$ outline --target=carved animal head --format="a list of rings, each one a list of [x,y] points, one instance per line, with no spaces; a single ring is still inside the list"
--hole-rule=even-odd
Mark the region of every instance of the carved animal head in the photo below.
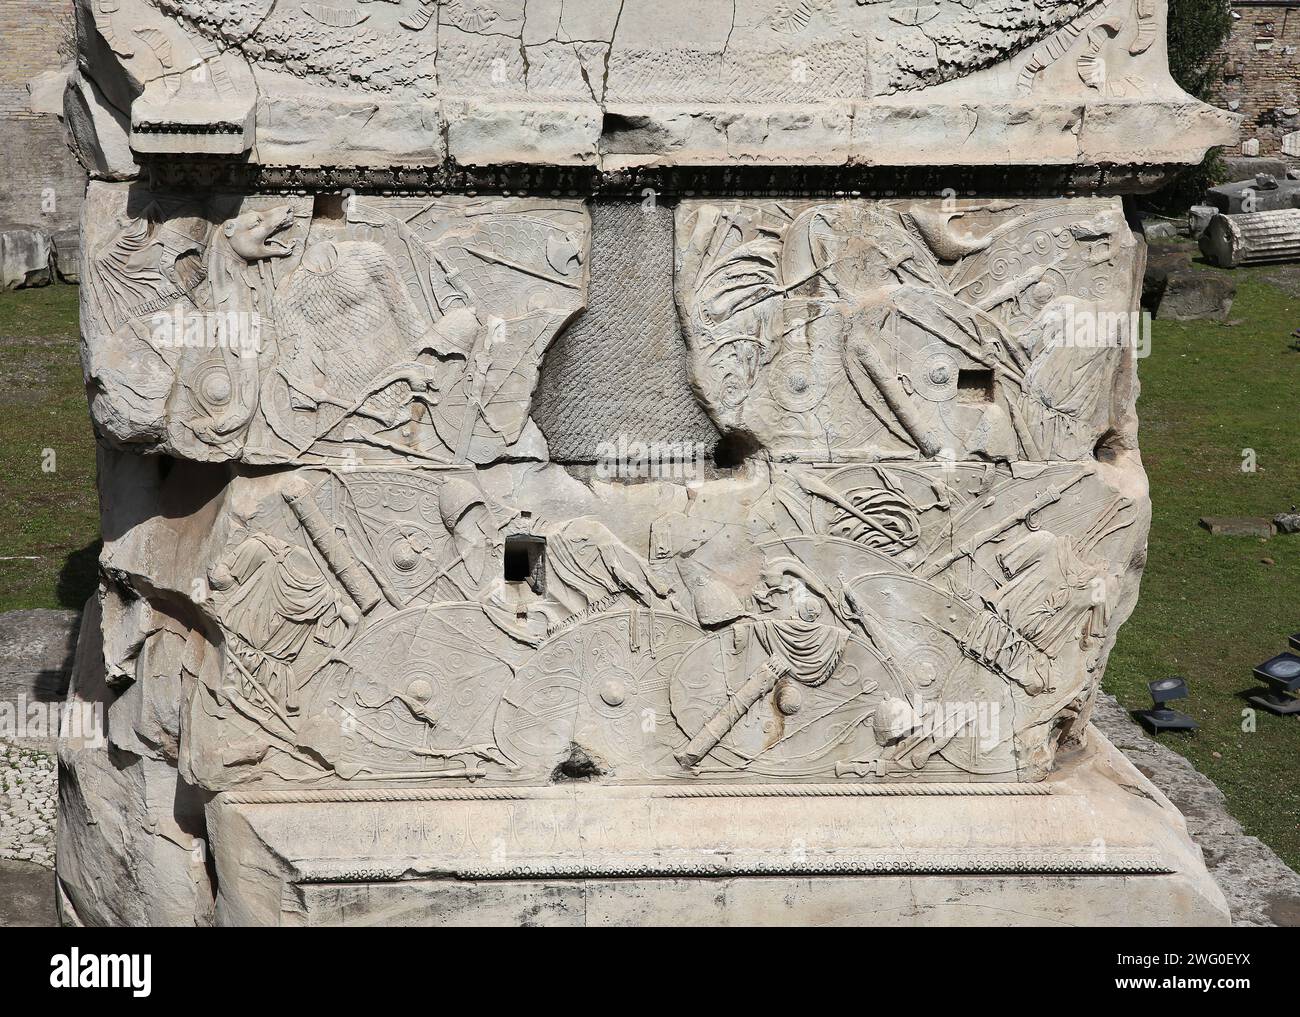
[[[295,224],[292,207],[285,205],[263,210],[250,210],[224,223],[223,233],[233,251],[246,261],[250,262],[267,258],[285,257],[296,249],[296,241],[282,242],[275,236]]]

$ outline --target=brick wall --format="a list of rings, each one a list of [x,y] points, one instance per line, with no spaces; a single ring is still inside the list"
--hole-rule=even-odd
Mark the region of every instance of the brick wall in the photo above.
[[[41,226],[52,234],[76,228],[85,189],[85,174],[67,146],[62,125],[56,117],[31,113],[27,81],[46,71],[58,69],[68,57],[59,48],[71,30],[71,0],[0,0],[0,150],[3,154],[4,172],[0,174],[0,222]]]
[[[1220,55],[1224,60],[1223,74],[1211,99],[1217,105],[1233,109],[1245,117],[1241,133],[1242,141],[1258,140],[1260,156],[1280,156],[1283,135],[1300,131],[1300,0],[1269,2],[1245,2],[1232,4],[1235,19],[1231,36]]]
[[[70,27],[71,3],[63,0],[0,0],[0,41],[4,55],[0,62],[0,117],[29,116],[26,82],[42,72],[59,67],[66,57],[59,54],[59,47]]]
[[[0,116],[0,152],[4,152],[4,173],[0,175],[0,222],[38,225],[52,233],[76,227],[85,190],[85,173],[67,146],[62,124],[52,116],[11,118]]]

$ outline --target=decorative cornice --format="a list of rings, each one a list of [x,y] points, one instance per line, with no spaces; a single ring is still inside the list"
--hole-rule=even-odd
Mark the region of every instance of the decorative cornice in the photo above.
[[[590,167],[507,165],[493,167],[421,166],[374,167],[263,165],[221,158],[183,160],[145,160],[143,176],[154,190],[213,191],[246,194],[307,194],[350,192],[373,195],[441,196],[445,194],[627,199],[664,199],[725,194],[737,198],[950,197],[966,195],[1021,197],[1051,197],[1123,194],[1152,189],[1177,170],[1176,166],[1121,166],[1113,165],[1020,167],[1011,175],[1002,167],[941,166],[927,167],[760,166],[680,167],[603,171]]]

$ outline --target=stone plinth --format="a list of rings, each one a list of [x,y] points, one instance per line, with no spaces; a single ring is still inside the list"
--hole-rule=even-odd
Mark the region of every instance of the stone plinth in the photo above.
[[[869,925],[1165,924],[1172,913],[1195,924],[1221,924],[1225,905],[1174,807],[1099,734],[1093,746],[1064,760],[1050,779],[1039,783],[776,784],[729,787],[619,788],[579,784],[520,792],[496,788],[230,792],[218,795],[207,808],[217,867],[236,875],[218,894],[217,918],[227,924],[598,925],[620,924]]]

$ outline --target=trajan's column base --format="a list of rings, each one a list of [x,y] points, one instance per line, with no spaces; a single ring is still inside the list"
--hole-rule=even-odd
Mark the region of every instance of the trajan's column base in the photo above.
[[[90,926],[250,924],[1207,924],[1228,915],[1175,808],[1086,726],[1121,626],[1136,606],[1152,511],[1136,413],[1145,245],[1124,202],[1234,140],[1240,117],[1187,96],[1168,73],[1164,1],[941,0],[929,5],[487,1],[437,4],[78,0],[78,72],[66,96],[73,143],[92,176],[82,214],[81,360],[97,439],[103,544],[68,704],[103,722],[60,739],[58,882],[63,919]]]

